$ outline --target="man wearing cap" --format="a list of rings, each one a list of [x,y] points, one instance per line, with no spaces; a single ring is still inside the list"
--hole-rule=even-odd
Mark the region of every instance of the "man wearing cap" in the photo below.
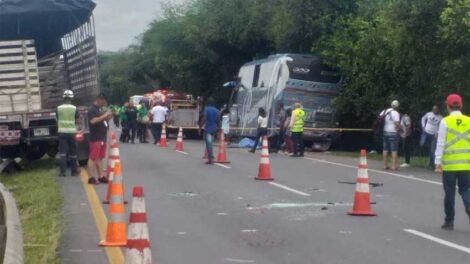
[[[384,121],[383,136],[383,157],[384,169],[388,169],[397,170],[397,163],[399,143],[400,119],[400,115],[397,110],[400,104],[396,99],[391,104],[391,108],[383,110],[380,114]],[[392,156],[392,164],[390,168],[388,165],[388,152],[391,152]]]
[[[454,226],[455,208],[455,198],[456,184],[458,184],[458,188],[464,204],[466,212],[470,218],[470,117],[462,114],[461,110],[463,105],[462,98],[457,94],[450,94],[447,98],[446,102],[449,115],[442,120],[439,126],[437,144],[435,154],[435,160],[436,172],[443,173],[443,185],[445,193],[444,203],[445,221],[441,228],[447,230],[453,230]]]

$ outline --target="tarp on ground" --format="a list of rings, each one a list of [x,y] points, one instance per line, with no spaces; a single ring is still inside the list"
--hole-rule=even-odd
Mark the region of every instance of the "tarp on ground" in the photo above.
[[[61,50],[61,45],[60,41],[61,37],[79,27],[89,19],[96,4],[91,0],[0,0],[0,40],[10,40],[33,39],[35,40],[39,57]]]

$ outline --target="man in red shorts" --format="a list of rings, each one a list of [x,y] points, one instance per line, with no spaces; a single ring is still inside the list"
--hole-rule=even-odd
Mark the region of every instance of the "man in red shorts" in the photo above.
[[[112,111],[104,112],[100,109],[106,104],[106,100],[103,95],[99,95],[95,100],[94,104],[88,109],[88,116],[90,133],[89,138],[89,152],[88,169],[89,177],[88,182],[89,184],[106,183],[108,182],[107,178],[103,171],[102,162],[106,154],[106,142],[108,127],[108,122],[113,116]]]

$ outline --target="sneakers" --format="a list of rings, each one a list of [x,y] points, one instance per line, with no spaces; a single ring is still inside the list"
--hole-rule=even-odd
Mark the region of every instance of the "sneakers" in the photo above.
[[[454,226],[453,223],[444,223],[441,227],[442,229],[451,231],[454,230]]]
[[[103,176],[104,177],[100,177],[98,180],[99,182],[104,184],[108,183],[108,179],[107,178]]]
[[[88,179],[88,184],[94,184],[92,185],[98,184],[98,181],[95,179],[97,178],[91,177]]]
[[[407,168],[411,166],[409,163],[404,163],[399,166],[402,168]]]

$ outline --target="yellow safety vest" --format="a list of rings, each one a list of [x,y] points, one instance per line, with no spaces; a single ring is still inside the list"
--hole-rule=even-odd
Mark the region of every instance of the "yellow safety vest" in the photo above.
[[[303,132],[304,128],[304,124],[305,114],[304,110],[303,110],[299,108],[297,109],[295,109],[292,113],[293,118],[294,116],[294,123],[292,127],[291,132]]]
[[[444,171],[470,171],[470,117],[463,115],[451,115],[443,119],[447,127],[446,142],[442,159],[442,167]]]
[[[75,117],[77,108],[73,105],[69,104],[64,104],[59,106],[57,111],[58,115],[57,120],[58,118],[58,132],[61,133],[66,133],[68,134],[77,132],[76,125],[76,119]]]

